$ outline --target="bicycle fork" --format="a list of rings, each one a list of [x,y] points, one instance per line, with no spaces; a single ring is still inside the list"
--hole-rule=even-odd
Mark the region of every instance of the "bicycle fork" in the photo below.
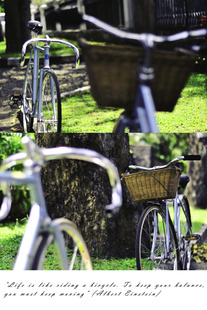
[[[167,258],[167,256],[170,250],[170,238],[169,221],[169,212],[167,202],[164,202],[163,200],[163,207],[165,208],[166,212],[166,217],[165,221],[166,227],[166,234],[163,235],[166,235],[165,246],[164,252],[162,253],[163,257],[163,259]],[[154,211],[153,226],[154,227],[153,234],[153,238],[151,252],[151,257],[154,257],[155,255],[155,249],[158,236],[159,224],[157,211]]]

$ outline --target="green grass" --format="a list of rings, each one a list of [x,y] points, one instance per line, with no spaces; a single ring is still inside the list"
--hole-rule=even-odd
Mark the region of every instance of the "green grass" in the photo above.
[[[157,112],[157,118],[161,133],[162,132],[167,132],[171,133],[182,132],[207,132],[207,76],[204,74],[193,74],[190,78],[186,86],[183,90],[180,98],[177,105],[172,113],[162,112]]]
[[[22,237],[25,230],[26,224],[26,219],[13,223],[8,223],[0,224],[0,270],[11,270],[13,266]],[[136,265],[135,258],[129,258],[121,259],[113,258],[107,259],[95,257],[92,257],[92,262],[95,270],[136,270]],[[191,208],[191,212],[193,224],[193,231],[198,232],[207,219],[206,214],[206,210]],[[51,252],[47,259],[47,269],[55,269],[54,262],[54,256]]]
[[[170,113],[166,112],[157,112],[156,115],[160,131],[161,132],[175,133],[176,132],[207,132],[207,103],[206,82],[207,76],[204,74],[193,74],[190,78],[188,83],[183,90],[180,98],[173,112]],[[118,117],[123,110],[107,109],[99,109],[90,94],[82,96],[79,95],[62,101],[63,113],[63,132],[112,132],[113,128]]]
[[[25,220],[20,222],[12,223],[0,224],[0,270],[11,270],[13,266],[22,237],[25,230],[26,222]]]
[[[74,97],[68,99],[62,102],[62,131],[65,132],[75,133],[78,132],[112,132],[115,122],[123,110],[107,109],[99,109],[90,94],[85,94],[83,95],[78,95]]]
[[[207,221],[207,214],[206,209],[201,209],[191,208],[191,215],[193,232],[197,232],[201,229],[202,225],[200,224],[205,224]]]

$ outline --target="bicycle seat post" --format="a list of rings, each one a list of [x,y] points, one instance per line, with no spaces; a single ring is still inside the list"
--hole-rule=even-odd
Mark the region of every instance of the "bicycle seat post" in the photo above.
[[[50,45],[48,41],[46,44],[45,42],[44,49],[44,68],[50,69],[48,68],[50,68],[49,59],[49,53]]]
[[[135,101],[134,108],[132,114],[134,119],[138,118],[140,122],[141,132],[158,132],[155,116],[155,106],[151,91],[151,85],[154,79],[154,70],[152,66],[152,59],[154,48],[154,42],[148,41],[150,42],[143,42],[144,55],[139,65],[137,72],[137,88],[135,97]]]

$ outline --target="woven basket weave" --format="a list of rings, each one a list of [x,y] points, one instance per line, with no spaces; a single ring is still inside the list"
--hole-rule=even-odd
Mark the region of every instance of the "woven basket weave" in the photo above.
[[[82,38],[79,43],[84,55],[84,60],[86,64],[90,82],[92,94],[99,107],[112,107],[130,109],[133,107],[136,89],[137,73],[137,69],[140,58],[143,57],[143,50],[137,47],[120,45],[95,45],[89,44]],[[172,111],[193,69],[193,57],[192,55],[167,51],[156,50],[153,59],[153,64],[155,76],[152,87],[153,94],[157,111]]]
[[[130,194],[133,201],[142,201],[158,199],[165,199],[174,198],[178,187],[181,173],[181,169],[174,167],[159,170],[143,171],[135,173],[129,174],[122,174]]]

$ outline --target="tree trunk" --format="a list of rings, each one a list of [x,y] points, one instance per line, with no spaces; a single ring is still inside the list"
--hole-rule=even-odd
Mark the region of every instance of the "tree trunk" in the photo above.
[[[8,53],[12,53],[21,52],[22,46],[26,40],[30,39],[30,33],[27,29],[26,27],[26,23],[30,20],[30,0],[5,0],[5,7],[6,31],[6,35],[5,33],[6,39],[7,48],[6,51]]]
[[[206,198],[207,186],[207,134],[191,134],[190,137],[190,147],[189,154],[202,154],[202,158],[201,161],[190,161],[188,165],[188,173],[191,179],[191,180],[186,189],[186,195],[188,196],[190,203],[191,206],[207,209],[207,202]]]
[[[123,183],[123,205],[119,213],[115,216],[111,218],[107,217],[103,207],[110,203],[111,194],[111,190],[106,172],[101,168],[93,164],[74,160],[63,160],[61,161],[51,162],[43,169],[42,178],[47,204],[50,214],[54,218],[63,216],[75,222],[82,233],[86,241],[91,254],[103,257],[134,257],[135,236],[137,223],[137,219],[139,214],[136,204],[133,204]],[[128,135],[100,134],[52,134],[48,135],[36,135],[36,142],[41,146],[47,147],[66,146],[86,148],[94,150],[99,153],[108,158],[116,165],[120,173],[124,173],[132,159],[129,150],[129,146]]]

